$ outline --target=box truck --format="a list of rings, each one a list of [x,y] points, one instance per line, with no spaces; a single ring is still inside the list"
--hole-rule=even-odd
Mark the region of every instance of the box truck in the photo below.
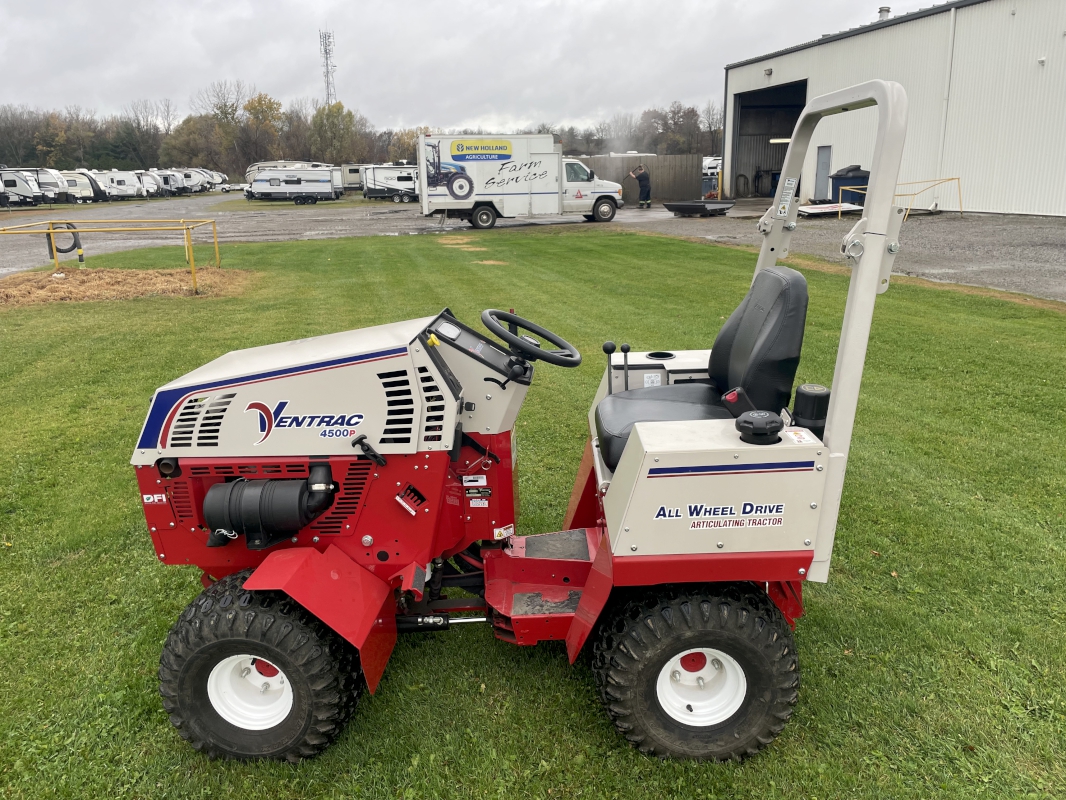
[[[563,157],[561,147],[550,134],[537,135],[424,135],[419,138],[418,155],[419,193],[422,200],[422,211],[427,216],[442,214],[447,217],[467,220],[476,228],[492,228],[498,217],[526,217],[571,214],[579,214],[591,221],[610,221],[623,204],[621,184],[600,179],[579,160]]]

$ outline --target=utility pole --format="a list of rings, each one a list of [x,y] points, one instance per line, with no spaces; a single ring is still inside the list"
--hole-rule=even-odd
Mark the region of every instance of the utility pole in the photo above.
[[[333,57],[335,51],[334,34],[330,31],[319,31],[320,39],[320,52],[322,57],[326,94],[326,104],[331,105],[337,102],[334,80],[334,74],[336,67]]]

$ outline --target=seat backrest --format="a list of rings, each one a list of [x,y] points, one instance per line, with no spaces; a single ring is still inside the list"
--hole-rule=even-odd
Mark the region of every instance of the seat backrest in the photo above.
[[[712,350],[709,365],[709,376],[722,393],[741,386],[757,409],[776,412],[788,406],[801,353],[808,300],[806,279],[798,272],[782,265],[764,269],[757,274],[747,295],[719,331]]]

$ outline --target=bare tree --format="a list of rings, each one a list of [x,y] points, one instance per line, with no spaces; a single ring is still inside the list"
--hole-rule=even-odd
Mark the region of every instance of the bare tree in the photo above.
[[[157,112],[160,125],[164,136],[169,136],[172,132],[178,121],[179,116],[176,104],[167,97],[157,103]]]
[[[190,100],[190,104],[197,113],[214,116],[219,122],[234,124],[239,121],[244,104],[256,93],[255,86],[239,79],[216,81],[196,93]]]

